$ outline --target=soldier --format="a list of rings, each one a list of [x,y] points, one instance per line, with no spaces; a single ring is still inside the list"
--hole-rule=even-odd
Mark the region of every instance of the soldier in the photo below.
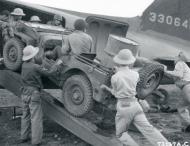
[[[31,140],[33,145],[40,145],[42,141],[43,128],[42,119],[42,114],[43,116],[41,104],[40,91],[42,90],[43,86],[41,79],[42,75],[46,76],[50,76],[54,74],[57,70],[58,66],[63,62],[59,61],[49,70],[46,69],[34,63],[34,58],[39,51],[39,49],[40,48],[29,45],[24,48],[23,53],[23,60],[24,62],[22,66],[22,72],[21,74],[23,87],[22,90],[22,96],[21,94],[23,105],[23,113],[21,121],[21,138],[18,143],[24,143],[30,140],[29,133],[30,135],[30,125],[31,127]]]
[[[48,21],[47,24],[50,25],[62,27],[62,16],[58,15],[54,15],[54,17],[52,21]]]
[[[179,102],[179,104],[177,106],[178,113],[181,119],[181,123],[184,128],[182,128],[182,131],[186,132],[190,132],[190,117],[188,107],[190,107],[190,69],[186,63],[187,62],[187,58],[184,54],[183,52],[180,52],[177,57],[176,60],[175,69],[172,71],[168,71],[166,67],[165,70],[165,75],[171,77],[173,77],[175,82],[176,86],[180,88],[182,92],[182,99],[181,97],[182,102]]]
[[[7,10],[3,10],[0,14],[0,40],[2,40],[0,46],[1,49],[3,47],[3,43],[8,39],[7,36],[8,38],[8,33],[7,29],[8,31],[8,26],[7,22],[9,21],[10,12]]]
[[[22,17],[25,16],[25,15],[22,9],[20,8],[15,8],[11,14],[8,24],[8,28],[7,32],[8,30],[8,34],[9,36],[7,37],[14,37],[14,31],[19,31],[17,30],[22,29],[22,25],[23,25],[22,21]]]
[[[22,9],[20,8],[16,8],[12,11],[14,12],[11,12],[11,16],[10,23],[11,21],[12,25],[16,25],[16,23],[21,22],[22,22],[22,17],[25,16],[25,15]]]
[[[92,42],[92,37],[86,33],[87,23],[82,19],[78,19],[74,24],[75,31],[69,35],[68,36],[64,41],[64,45],[62,47],[58,46],[56,46],[56,47],[53,51],[49,51],[45,54],[47,57],[55,59],[61,57],[62,55],[66,55],[72,53],[77,54],[86,53],[90,53],[92,49],[93,41]]]
[[[142,108],[137,100],[136,95],[136,86],[139,79],[139,75],[137,71],[131,70],[136,59],[133,55],[130,50],[126,49],[122,49],[113,59],[113,60],[116,65],[116,73],[112,76],[111,81],[112,88],[107,87],[106,85],[102,85],[101,88],[110,92],[115,96],[117,100],[117,104],[116,107],[117,111],[115,119],[116,131],[116,135],[121,142],[126,145],[134,146],[138,146],[138,145],[131,137],[128,133],[128,129],[131,123],[132,124],[133,123],[139,130],[149,141],[152,145],[157,146],[159,142],[165,143],[169,143],[168,142],[164,136],[155,128],[150,124],[145,115]]]
[[[40,23],[41,21],[39,17],[34,15],[34,17],[33,15],[30,19],[30,22],[36,23]]]
[[[82,19],[78,19],[74,24],[75,31],[69,35],[65,41],[65,43],[64,50],[62,51],[71,52],[75,54],[88,53],[90,53],[91,52],[93,43],[92,38],[89,34],[86,33],[87,25],[87,23]]]
[[[0,15],[0,22],[1,20],[0,27],[2,36],[4,41],[7,40],[8,32],[8,23],[10,16],[10,12],[7,10],[5,10],[1,12]]]

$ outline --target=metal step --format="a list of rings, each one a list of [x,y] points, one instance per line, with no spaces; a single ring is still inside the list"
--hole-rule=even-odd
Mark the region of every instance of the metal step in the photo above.
[[[42,104],[44,113],[51,119],[72,133],[88,143],[95,146],[122,146],[122,144],[112,135],[106,133],[100,129],[94,124],[87,120],[82,118],[76,118],[72,116],[62,107],[58,105],[54,102],[54,97],[48,93],[44,91],[42,91]],[[9,70],[0,70],[0,86],[1,86],[15,94],[16,96],[20,97],[21,93],[20,91],[21,83],[21,76],[18,74]]]

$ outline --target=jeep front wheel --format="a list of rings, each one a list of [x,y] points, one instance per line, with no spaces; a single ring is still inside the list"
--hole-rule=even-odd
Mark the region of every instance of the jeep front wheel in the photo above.
[[[89,80],[83,75],[72,75],[72,76],[68,78],[65,82],[63,86],[63,94],[62,92],[63,98],[63,103],[68,112],[72,114],[73,116],[80,117],[86,114],[92,109],[94,100],[93,99],[92,87]]]
[[[4,63],[7,68],[11,70],[16,71],[21,67],[22,61],[23,51],[24,45],[20,40],[15,38],[12,38],[8,40],[5,44],[3,49],[3,53]]]

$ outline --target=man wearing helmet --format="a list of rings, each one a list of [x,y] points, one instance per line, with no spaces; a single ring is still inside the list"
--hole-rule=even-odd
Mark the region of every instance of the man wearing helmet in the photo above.
[[[25,16],[25,15],[22,9],[20,8],[16,8],[13,10],[14,11],[10,13],[10,18],[8,23],[8,27],[7,32],[8,30],[9,37],[14,37],[14,31],[18,29],[16,28],[21,28],[23,24],[22,21],[22,17]]]
[[[10,17],[9,14],[9,12],[5,11],[4,10],[3,17],[2,16],[1,20],[4,21],[6,22],[1,24],[4,26],[1,26],[2,30],[2,33],[4,41],[8,40],[10,37],[14,37],[14,30],[18,25],[21,21],[22,17],[25,16],[25,15],[22,9],[18,8],[15,8],[13,12],[10,13]]]
[[[47,24],[49,25],[58,26],[62,27],[62,23],[61,25],[62,21],[62,16],[56,14],[56,16],[55,14],[52,21],[48,21]]]
[[[34,17],[33,15],[30,19],[30,22],[35,23],[40,23],[41,21],[39,17],[34,15]]]
[[[43,116],[41,104],[41,95],[40,93],[43,88],[42,79],[41,81],[41,76],[50,76],[54,75],[62,62],[60,60],[49,70],[48,70],[43,67],[36,64],[35,63],[34,59],[37,54],[38,54],[40,48],[29,45],[23,49],[23,56],[22,60],[23,60],[21,76],[22,78],[22,93],[21,97],[22,101],[22,105],[23,114],[21,120],[21,138],[22,139],[18,140],[18,144],[24,143],[29,141],[31,139],[32,146],[33,145],[37,146],[41,145],[42,141],[43,129]],[[31,137],[30,134],[30,130],[31,132]]]
[[[24,24],[22,20],[22,17],[26,15],[25,14],[21,8],[15,8],[11,14],[10,21],[9,19],[8,26],[8,33],[9,35],[7,36],[11,38],[14,37],[15,32],[19,32],[23,33],[24,36],[26,41],[27,45],[35,45],[35,47],[37,43],[39,38],[38,34],[30,27]]]
[[[141,106],[139,103],[137,98],[135,97],[137,93],[136,88],[137,84],[139,80],[139,73],[136,71],[132,70],[134,64],[136,60],[136,59],[132,53],[129,49],[121,49],[118,54],[114,56],[113,61],[115,65],[116,70],[114,74],[111,78],[111,88],[105,85],[104,84],[99,87],[103,89],[104,90],[106,90],[112,94],[117,99],[116,108],[117,112],[115,116],[115,120],[116,136],[124,145],[131,146],[139,146],[136,142],[128,133],[129,126],[132,124],[142,133],[153,146],[156,146],[160,144],[158,143],[168,143],[167,139],[155,128],[151,125],[147,119]]]
[[[22,22],[22,17],[26,15],[25,14],[21,8],[16,8],[12,11],[14,12],[11,12],[11,16],[9,22],[12,27],[16,29],[16,27],[20,25]]]
[[[45,55],[49,58],[54,59],[56,59],[62,56],[62,55],[66,55],[71,53],[76,54],[86,53],[90,53],[92,48],[93,43],[92,38],[92,37],[85,32],[87,27],[87,23],[82,19],[77,19],[74,25],[75,30],[72,34],[68,35],[68,36],[64,41],[64,45],[62,47],[58,46],[52,51],[47,51]]]

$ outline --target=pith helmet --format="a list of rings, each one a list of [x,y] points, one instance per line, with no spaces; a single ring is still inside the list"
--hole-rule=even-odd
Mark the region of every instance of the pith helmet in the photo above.
[[[24,16],[25,16],[25,15],[22,9],[20,8],[16,8],[12,11],[14,12],[11,12],[11,15]]]
[[[23,50],[23,56],[22,60],[25,61],[29,60],[36,56],[36,55],[39,51],[39,48],[38,47],[34,47],[30,45],[26,46]]]
[[[136,59],[133,55],[131,51],[128,49],[123,49],[121,50],[120,50],[118,54],[113,58],[113,60],[116,64],[125,65],[133,64],[134,63]]]
[[[54,20],[57,20],[62,21],[62,16],[58,15],[54,15]]]
[[[37,16],[32,16],[30,19],[31,22],[41,22],[40,18]]]

